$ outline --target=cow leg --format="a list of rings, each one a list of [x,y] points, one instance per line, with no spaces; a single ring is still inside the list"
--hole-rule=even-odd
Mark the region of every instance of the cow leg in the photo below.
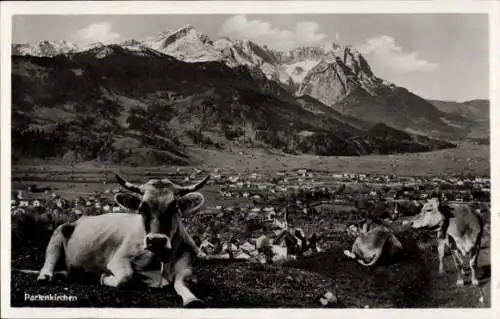
[[[359,252],[359,247],[357,243],[357,241],[355,241],[351,248],[351,251],[347,250],[344,250],[344,255],[349,258],[352,259],[356,259],[356,256],[361,254]]]
[[[192,249],[194,250],[197,257],[198,258],[203,259],[207,257],[206,253],[200,250],[200,249],[193,238],[187,231],[184,226],[183,223],[179,222],[178,226],[181,231],[179,232],[183,238],[185,243]]]
[[[470,257],[469,264],[471,271],[471,281],[472,285],[477,286],[479,285],[479,281],[478,281],[476,273],[477,269],[477,264],[479,252],[479,246],[477,246],[472,249],[470,253]]]
[[[352,259],[356,259],[356,258],[355,254],[348,250],[344,250],[344,255],[349,258]]]
[[[44,264],[37,278],[38,281],[52,281],[54,276],[54,270],[58,262],[61,257],[61,254],[64,250],[64,241],[65,239],[63,231],[65,224],[63,224],[56,228],[51,237],[48,245],[46,249],[45,259]]]
[[[133,270],[130,263],[130,260],[122,257],[115,257],[108,263],[107,268],[112,273],[108,275],[104,274],[102,275],[100,280],[101,284],[112,287],[117,287],[121,286],[125,284],[131,280],[133,274]]]
[[[181,257],[175,264],[174,269],[175,273],[174,288],[177,294],[181,297],[183,302],[183,306],[189,308],[197,308],[204,307],[204,303],[194,295],[186,285],[185,280],[192,275],[192,270],[191,266],[192,262],[192,257],[190,253],[186,252]]]
[[[446,240],[440,239],[438,239],[438,245],[437,250],[438,248],[439,269],[439,275],[444,274],[444,263],[443,263],[445,251],[446,244]]]
[[[457,286],[462,286],[464,285],[463,272],[463,261],[459,251],[457,250],[459,249],[452,249],[452,255],[457,271],[457,283],[456,281]]]

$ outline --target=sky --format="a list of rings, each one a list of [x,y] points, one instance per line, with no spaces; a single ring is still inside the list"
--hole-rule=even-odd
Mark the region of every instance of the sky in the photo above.
[[[188,23],[213,38],[224,36],[241,39],[248,39],[278,49],[288,49],[305,45],[321,45],[333,42],[343,45],[352,45],[361,51],[377,76],[401,86],[425,98],[442,100],[461,101],[489,97],[489,55],[488,15],[484,14],[268,14],[231,15],[227,14],[163,15],[19,15],[13,17],[13,43],[34,42],[45,40],[64,40],[83,45],[98,41],[111,43],[133,38],[139,39],[160,32],[180,28]]]

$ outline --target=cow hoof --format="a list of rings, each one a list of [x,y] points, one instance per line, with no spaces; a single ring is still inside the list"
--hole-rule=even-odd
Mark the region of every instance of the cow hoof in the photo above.
[[[479,281],[476,279],[472,279],[471,283],[472,283],[473,286],[479,286]]]
[[[202,251],[198,251],[197,254],[197,258],[201,260],[208,259],[209,259],[208,255]]]
[[[52,282],[53,280],[53,274],[45,273],[40,273],[38,277],[37,276],[37,281],[40,282]]]
[[[458,281],[457,279],[456,285],[459,286],[464,286],[464,280],[463,279],[459,279]]]
[[[195,299],[186,303],[184,307],[187,308],[206,308],[206,304],[202,301],[198,299]]]
[[[109,277],[109,276],[105,274],[101,274],[100,279],[99,281],[100,285],[106,286],[107,284],[105,282],[106,278]]]
[[[349,258],[351,259],[355,259],[355,255],[350,251],[346,250],[344,250],[344,255]]]

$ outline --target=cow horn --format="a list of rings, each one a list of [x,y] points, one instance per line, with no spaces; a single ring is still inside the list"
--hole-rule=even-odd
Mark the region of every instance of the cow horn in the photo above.
[[[181,206],[184,206],[186,202],[190,202],[193,203],[194,201],[194,206],[184,208],[184,210],[180,213],[187,215],[188,215],[199,210],[201,206],[205,203],[205,199],[203,195],[201,193],[197,192],[190,192],[185,195],[181,197],[179,201]]]
[[[185,195],[185,194],[193,192],[199,189],[205,185],[209,178],[209,176],[206,176],[204,179],[195,184],[188,186],[181,186],[171,182],[175,190],[177,190],[181,196]]]
[[[141,194],[144,194],[144,191],[142,186],[135,184],[129,182],[125,180],[120,176],[116,173],[115,172],[115,176],[119,184],[125,188],[133,192]]]

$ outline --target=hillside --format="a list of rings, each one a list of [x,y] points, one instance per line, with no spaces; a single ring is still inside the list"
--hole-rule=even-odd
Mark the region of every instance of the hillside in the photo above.
[[[211,148],[252,147],[272,148],[290,153],[305,153],[323,155],[359,155],[373,153],[387,153],[407,151],[408,147],[400,143],[397,134],[383,139],[373,138],[366,131],[370,125],[339,113],[316,101],[314,106],[325,111],[321,114],[304,106],[305,98],[297,99],[274,82],[264,79],[259,80],[245,67],[230,68],[221,62],[186,63],[146,47],[98,46],[84,52],[48,57],[12,56],[12,104],[12,140],[14,157],[59,157],[70,162],[93,159],[144,165],[175,163],[190,164],[189,149],[192,145]],[[453,146],[447,143],[438,145],[413,138],[410,144],[420,151]]]
[[[477,100],[473,100],[461,102],[447,101],[433,100],[429,100],[435,107],[444,112],[458,115],[476,120],[489,120],[489,100],[483,100],[479,99]]]
[[[467,118],[474,121],[477,123],[467,137],[474,138],[485,138],[489,137],[490,133],[489,123],[490,111],[489,101],[478,99],[462,102],[431,100],[428,102],[432,103],[435,107],[444,112]]]
[[[293,98],[305,96],[315,99],[341,113],[372,125],[383,123],[398,129],[442,139],[455,140],[482,134],[484,123],[463,114],[444,111],[438,108],[433,104],[403,88],[379,78],[373,72],[368,62],[357,49],[351,46],[342,46],[334,43],[322,46],[308,46],[287,50],[277,50],[246,40],[239,40],[226,37],[212,39],[206,34],[197,30],[191,24],[180,28],[163,31],[141,39],[129,39],[117,44],[128,51],[136,50],[142,52],[147,50],[151,53],[167,55],[188,63],[218,62],[237,72],[248,73],[257,83],[261,90],[294,104]],[[65,43],[51,43],[50,50],[39,50],[40,44],[13,44],[13,52],[24,55],[52,56],[55,51],[71,56],[76,52],[91,49],[105,49],[104,45],[99,43],[76,50]]]
[[[475,122],[464,118],[458,115],[446,113],[437,109],[429,102],[403,88],[379,86],[373,89],[372,95],[363,88],[358,87],[350,93],[347,97],[332,105],[333,108],[340,112],[374,123],[382,122],[394,127],[410,132],[438,138],[442,138],[451,140],[462,139],[468,136],[473,129],[479,125]]]

